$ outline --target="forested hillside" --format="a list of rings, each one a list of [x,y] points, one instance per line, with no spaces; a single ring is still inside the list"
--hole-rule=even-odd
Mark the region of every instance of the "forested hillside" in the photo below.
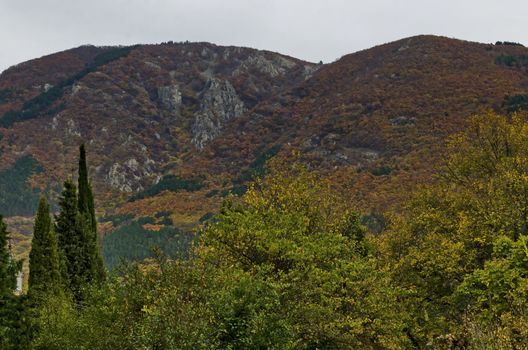
[[[525,310],[528,270],[526,238],[528,231],[528,49],[517,43],[483,44],[432,36],[415,36],[347,55],[330,64],[314,64],[272,52],[202,43],[172,43],[118,47],[84,46],[13,66],[0,76],[0,349],[499,349],[525,349],[528,342],[528,316]],[[22,295],[12,294],[20,270],[25,274]]]
[[[390,220],[380,234],[369,233],[356,209],[357,203],[347,202],[332,178],[309,170],[297,155],[293,162],[273,161],[269,165],[270,172],[261,179],[251,183],[242,197],[232,197],[223,203],[220,213],[203,228],[187,256],[169,258],[158,249],[153,259],[121,266],[118,273],[105,277],[97,273],[97,254],[93,255],[89,212],[82,215],[83,203],[68,200],[75,192],[75,185],[66,182],[54,230],[44,198],[40,204],[29,263],[48,269],[31,268],[28,296],[17,297],[9,296],[17,266],[6,254],[5,225],[0,226],[4,260],[9,268],[0,271],[5,311],[0,314],[0,329],[6,349],[30,348],[41,349],[315,349],[524,349],[528,340],[528,316],[525,309],[528,282],[527,213],[528,116],[519,114],[508,116],[490,112],[471,117],[466,129],[449,138],[445,161],[435,167],[437,182],[416,187],[403,209],[384,213]],[[69,259],[66,253],[73,245],[61,242],[76,231],[88,239],[78,252],[87,252],[86,259]],[[79,185],[79,198],[83,197],[83,186]]]

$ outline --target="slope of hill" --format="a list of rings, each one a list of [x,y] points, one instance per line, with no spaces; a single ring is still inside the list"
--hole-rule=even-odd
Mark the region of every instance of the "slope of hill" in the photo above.
[[[204,43],[191,44],[168,44],[122,48],[103,48],[83,47],[16,66],[2,73],[0,80],[5,96],[1,109],[5,112],[0,119],[1,146],[0,167],[4,172],[29,180],[32,186],[55,190],[59,180],[72,173],[71,166],[77,145],[84,140],[92,153],[92,171],[104,207],[112,207],[113,203],[105,200],[123,192],[121,199],[159,181],[169,169],[175,168],[190,151],[202,148],[221,133],[224,124],[230,119],[241,116],[258,103],[271,97],[307,78],[315,69],[314,65],[274,53],[234,47],[221,47]],[[0,211],[10,215],[31,214],[32,208],[24,208],[0,203]],[[49,66],[50,75],[40,73],[44,66]],[[81,63],[79,52],[89,57]],[[7,179],[6,189],[14,180]],[[61,74],[55,72],[65,66]]]
[[[239,47],[223,47],[205,43],[170,43],[120,48],[81,47],[12,67],[0,75],[0,193],[0,211],[9,216],[32,214],[38,193],[43,190],[53,199],[60,189],[60,181],[73,173],[78,143],[87,143],[100,213],[106,215],[101,224],[103,233],[113,231],[117,226],[141,224],[148,232],[159,231],[168,225],[188,230],[214,213],[227,192],[241,193],[248,180],[265,172],[265,161],[273,156],[288,157],[294,149],[312,166],[326,173],[356,201],[364,213],[375,217],[379,211],[398,204],[413,186],[431,178],[434,164],[439,163],[447,136],[463,127],[468,116],[484,109],[513,111],[528,105],[528,49],[521,46],[482,44],[431,36],[416,36],[348,55],[330,64],[320,66],[275,53]]]
[[[223,138],[211,146],[208,160],[218,165],[218,172],[247,165],[256,149],[266,143],[288,145],[299,150],[316,167],[329,170],[339,184],[343,185],[367,208],[381,208],[391,203],[396,203],[405,190],[429,178],[434,164],[439,161],[442,149],[449,134],[463,128],[467,116],[486,109],[504,110],[521,108],[528,92],[527,64],[503,64],[508,58],[525,58],[528,50],[522,46],[481,44],[433,36],[417,36],[345,56],[336,62],[321,67],[313,76],[282,97],[280,106],[268,109],[269,114],[264,118],[256,119],[253,114],[232,121]],[[300,98],[294,101],[287,100],[293,93]],[[204,157],[205,151],[197,157]]]

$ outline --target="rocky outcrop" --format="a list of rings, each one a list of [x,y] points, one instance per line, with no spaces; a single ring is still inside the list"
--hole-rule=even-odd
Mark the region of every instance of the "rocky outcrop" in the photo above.
[[[157,94],[158,92],[158,97],[163,107],[173,113],[178,113],[182,102],[182,95],[180,89],[178,85],[170,85],[166,86],[158,87]]]
[[[77,122],[72,118],[65,119],[61,114],[57,114],[59,115],[54,116],[51,123],[51,130],[55,131],[61,130],[63,135],[77,137],[81,137],[81,130],[78,122]]]
[[[184,164],[198,153],[214,139],[220,142],[223,134],[233,131],[229,121],[241,117],[251,109],[260,107],[248,114],[249,123],[256,126],[277,107],[282,108],[280,96],[298,85],[312,72],[310,63],[272,52],[236,47],[225,47],[204,43],[168,43],[159,45],[142,45],[132,50],[131,54],[98,67],[85,74],[86,67],[94,61],[95,55],[114,48],[95,49],[93,54],[80,57],[76,52],[53,55],[43,63],[33,62],[2,74],[0,78],[0,93],[14,93],[12,97],[0,100],[0,117],[9,110],[22,108],[24,103],[46,91],[45,100],[50,99],[50,104],[39,105],[31,120],[15,123],[0,135],[0,165],[26,154],[34,156],[45,169],[46,175],[32,177],[32,185],[53,190],[64,177],[74,159],[78,143],[85,142],[92,154],[93,178],[98,198],[121,192],[129,193],[139,191],[151,185],[165,173]],[[252,131],[240,129],[240,138]],[[115,204],[109,202],[107,208]]]
[[[252,55],[242,62],[238,68],[233,71],[233,76],[236,76],[251,69],[254,69],[262,73],[267,74],[272,77],[276,77],[285,74],[289,70],[296,66],[296,63],[293,61],[281,56],[277,56],[272,60],[267,59],[264,55],[260,54],[255,54],[257,55]]]
[[[398,126],[415,125],[417,121],[418,120],[414,117],[400,116],[399,116],[389,119],[389,124],[390,122],[391,126]]]
[[[120,191],[127,192],[141,191],[144,188],[140,184],[142,180],[154,174],[153,165],[154,165],[154,161],[148,158],[144,161],[140,163],[136,158],[131,158],[121,163],[117,162],[111,165],[106,177],[107,182],[110,186]]]
[[[242,101],[229,81],[213,78],[208,81],[204,90],[201,94],[201,100],[199,112],[195,114],[195,119],[192,128],[192,143],[196,148],[201,149],[209,142],[220,135],[222,128],[228,120],[241,116],[246,110]]]

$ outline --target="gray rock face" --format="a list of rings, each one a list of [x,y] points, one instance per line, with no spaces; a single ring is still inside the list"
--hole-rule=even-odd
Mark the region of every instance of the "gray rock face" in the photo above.
[[[144,162],[140,163],[135,158],[131,158],[122,163],[114,163],[110,168],[106,176],[107,183],[112,187],[121,191],[126,192],[140,191],[144,188],[140,184],[141,180],[146,177],[151,176],[154,172],[152,168],[154,161],[147,158]]]
[[[292,69],[297,64],[293,61],[288,59],[281,56],[277,56],[272,60],[267,59],[267,58],[260,54],[252,55],[243,61],[237,69],[232,72],[233,76],[236,76],[240,74],[253,68],[272,77],[276,77],[285,74],[287,70]]]
[[[44,90],[44,92],[48,92],[52,87],[53,89],[53,85],[48,83],[45,83],[43,88]]]
[[[417,120],[415,117],[400,116],[389,119],[389,121],[392,126],[398,126],[413,125],[415,124]]]
[[[169,110],[174,113],[178,113],[182,102],[182,95],[179,89],[179,85],[170,85],[166,86],[158,87],[158,97],[160,100],[163,107]]]
[[[241,116],[246,110],[243,103],[232,86],[229,81],[213,78],[208,81],[204,90],[201,94],[201,98],[200,111],[195,114],[195,119],[191,129],[193,137],[191,141],[196,148],[201,149],[209,142],[220,135],[223,126],[229,120]]]
[[[315,66],[305,65],[304,68],[304,79],[307,80],[311,78],[316,71],[320,68],[319,66]]]

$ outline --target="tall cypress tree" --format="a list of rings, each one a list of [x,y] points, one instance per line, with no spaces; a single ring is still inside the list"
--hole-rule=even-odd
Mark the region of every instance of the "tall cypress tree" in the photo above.
[[[89,180],[86,156],[86,151],[83,143],[79,148],[79,153],[78,184],[78,208],[80,213],[85,213],[89,216],[90,220],[90,224],[94,233],[97,234],[97,223],[95,214],[95,210],[93,194],[91,186]]]
[[[84,254],[85,250],[84,246],[85,236],[82,229],[81,221],[81,216],[78,211],[77,204],[77,191],[75,185],[71,180],[64,181],[64,188],[59,201],[60,212],[56,219],[56,224],[55,228],[58,236],[59,252],[62,261],[61,266],[61,273],[64,284],[69,287],[74,295],[78,296],[84,284],[91,279],[86,274]]]
[[[0,297],[5,296],[10,296],[16,288],[16,277],[21,268],[21,262],[16,262],[12,259],[10,251],[8,242],[9,236],[8,237],[7,227],[3,220],[3,218],[0,214]]]
[[[58,246],[57,237],[51,219],[49,206],[44,197],[41,197],[39,204],[37,215],[35,220],[31,251],[29,257],[30,274],[29,275],[29,288],[28,292],[30,296],[38,297],[48,293],[55,293],[60,291],[60,276]]]
[[[88,220],[88,231],[86,232],[87,246],[87,254],[91,256],[93,260],[93,268],[95,272],[95,279],[99,281],[103,280],[105,275],[103,262],[99,250],[99,246],[97,242],[97,222],[95,212],[94,198],[92,188],[89,180],[85,146],[81,144],[79,151],[78,186],[78,209],[80,214]]]

